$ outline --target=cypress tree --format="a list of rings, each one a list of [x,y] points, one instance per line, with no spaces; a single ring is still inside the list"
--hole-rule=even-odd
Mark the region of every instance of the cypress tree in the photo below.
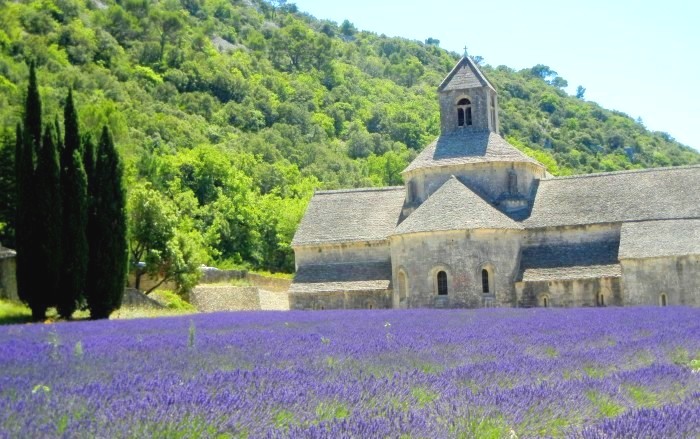
[[[125,285],[127,262],[126,218],[125,209],[126,198],[122,180],[122,167],[109,130],[104,126],[98,148],[94,167],[93,176],[89,183],[94,187],[89,190],[93,193],[90,232],[90,288],[87,292],[87,301],[92,319],[108,318],[110,313],[121,306]]]
[[[41,270],[41,275],[36,275],[34,300],[40,311],[44,314],[47,307],[57,305],[61,258],[61,237],[62,229],[61,225],[60,172],[59,158],[52,125],[47,125],[43,138],[42,145],[37,154],[36,183],[33,205],[34,223],[36,228],[33,233],[35,247],[31,257],[31,261],[34,267]]]
[[[17,127],[15,163],[16,169],[17,212],[16,223],[16,277],[19,297],[31,307],[33,320],[41,320],[45,317],[46,305],[41,299],[37,284],[38,276],[32,271],[33,258],[37,245],[36,236],[37,226],[35,222],[36,218],[35,191],[36,187],[35,176],[35,156],[41,145],[41,106],[34,61],[30,65],[29,80],[23,120],[23,128]]]
[[[99,291],[100,285],[100,281],[96,276],[96,265],[99,260],[99,248],[100,238],[96,231],[97,229],[97,214],[95,209],[96,191],[97,186],[95,176],[96,149],[90,134],[86,134],[82,142],[84,167],[87,179],[87,226],[86,231],[88,250],[88,259],[85,290],[85,298],[90,302],[91,291]]]
[[[70,89],[64,109],[64,120],[65,134],[63,146],[61,150],[61,177],[60,181],[62,206],[62,261],[57,305],[59,314],[65,318],[70,318],[84,296],[88,259],[87,228],[87,178],[83,164],[83,159],[81,153],[78,120],[72,97],[72,91]]]

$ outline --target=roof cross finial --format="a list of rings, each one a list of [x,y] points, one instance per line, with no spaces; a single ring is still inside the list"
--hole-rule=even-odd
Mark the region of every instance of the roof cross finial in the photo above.
[[[468,55],[467,51],[467,47],[465,44],[464,49],[464,57],[465,59]]]

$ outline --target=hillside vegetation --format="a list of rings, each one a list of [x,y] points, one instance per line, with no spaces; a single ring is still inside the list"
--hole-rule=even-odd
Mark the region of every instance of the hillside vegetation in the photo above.
[[[0,1],[0,120],[7,140],[0,154],[0,229],[0,242],[13,246],[11,178],[14,127],[20,119],[27,82],[29,60],[36,60],[46,121],[58,116],[69,87],[73,87],[83,132],[96,132],[104,123],[110,127],[125,162],[131,204],[148,202],[182,244],[175,253],[191,262],[292,271],[294,258],[289,243],[314,189],[402,184],[400,172],[439,131],[436,87],[459,58],[430,39],[425,43],[361,32],[347,21],[340,25],[308,16],[281,1],[272,4],[256,0],[52,0]],[[629,116],[564,93],[565,80],[543,64],[521,71],[483,64],[483,70],[500,94],[502,134],[518,147],[547,165],[557,175],[700,163],[700,154],[663,133],[653,133]]]

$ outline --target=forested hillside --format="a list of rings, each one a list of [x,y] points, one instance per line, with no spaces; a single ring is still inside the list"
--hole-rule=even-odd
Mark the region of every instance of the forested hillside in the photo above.
[[[282,1],[269,3],[258,0],[50,0],[16,1],[0,0],[0,122],[5,133],[0,163],[0,241],[12,247],[12,159],[15,125],[19,122],[28,78],[28,60],[36,60],[45,121],[59,115],[69,88],[73,88],[83,132],[97,132],[104,123],[110,127],[126,165],[132,225],[146,217],[156,219],[162,233],[139,255],[145,259],[160,257],[164,246],[182,267],[204,263],[292,271],[294,258],[288,244],[314,189],[402,184],[400,172],[439,131],[436,88],[459,57],[440,48],[432,37],[424,43],[360,32],[348,21],[339,25],[304,15]],[[578,97],[565,94],[566,81],[544,64],[520,71],[482,64],[484,72],[500,93],[502,133],[514,144],[547,165],[553,174],[587,173],[632,168],[700,163],[700,154],[674,141],[668,134],[649,132],[633,118],[586,101],[582,88]],[[131,237],[134,245],[149,237]]]

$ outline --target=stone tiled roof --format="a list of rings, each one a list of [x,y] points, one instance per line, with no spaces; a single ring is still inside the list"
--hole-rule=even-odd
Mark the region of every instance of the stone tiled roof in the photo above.
[[[313,293],[339,291],[387,290],[390,286],[391,281],[391,262],[358,262],[356,263],[339,263],[312,265],[307,265],[300,267],[289,290],[290,293]]]
[[[550,281],[563,280],[583,279],[609,277],[621,277],[621,266],[618,264],[611,264],[607,265],[601,265],[579,266],[567,267],[545,268],[532,268],[523,270],[521,277],[522,282]]]
[[[626,223],[622,225],[619,258],[626,259],[693,255],[700,255],[700,219],[692,219],[690,220],[672,220]],[[700,196],[696,195],[696,202],[700,202]]]
[[[397,227],[394,234],[402,234],[446,230],[489,229],[522,229],[523,227],[499,211],[468,188],[453,176],[444,184]]]
[[[553,243],[525,247],[522,251],[520,269],[517,280],[527,281],[565,279],[580,279],[585,278],[619,276],[618,251],[620,241],[614,240],[574,243]]]
[[[543,166],[538,162],[521,152],[507,142],[499,135],[490,131],[472,132],[456,132],[442,135],[424,149],[403,172],[404,173],[423,168],[453,166],[489,162],[524,162]]]
[[[468,57],[462,57],[449,74],[447,75],[438,88],[438,91],[460,90],[485,86],[493,90],[495,90],[473,61]]]
[[[0,245],[0,259],[9,258],[9,257],[13,257],[17,254],[16,253],[15,251]]]
[[[690,218],[700,218],[700,165],[682,167],[649,169],[546,179],[540,181],[531,215],[524,223],[529,228],[648,220]]]
[[[339,242],[364,241],[374,241],[386,239],[393,231],[397,224],[402,208],[405,196],[405,191],[403,187],[380,188],[328,191],[319,191],[315,193],[297,230],[292,242],[292,246]]]

